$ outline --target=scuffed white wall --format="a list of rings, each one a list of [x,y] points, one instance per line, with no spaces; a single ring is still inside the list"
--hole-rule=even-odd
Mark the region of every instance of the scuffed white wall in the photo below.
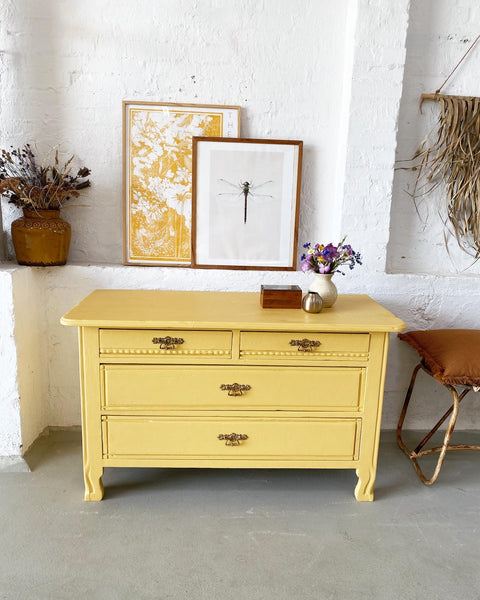
[[[64,217],[72,223],[73,233],[70,262],[122,263],[122,99],[211,104],[242,105],[241,134],[248,137],[304,140],[303,188],[300,239],[315,234],[324,237],[337,236],[331,215],[339,212],[335,176],[339,149],[340,105],[342,95],[344,40],[348,0],[269,0],[263,3],[256,0],[134,0],[63,0],[6,0],[2,9],[5,35],[6,82],[12,84],[2,90],[0,145],[37,141],[40,156],[59,142],[66,153],[73,152],[92,170],[92,187],[82,199],[64,210]],[[9,240],[9,225],[17,211],[4,207],[4,229]]]
[[[48,322],[46,311],[44,277],[41,269],[33,269],[3,264],[0,269],[0,456],[20,457],[24,453],[37,437],[49,424],[49,405],[48,382],[46,378],[50,353],[47,337]],[[4,462],[0,462],[0,467],[4,466]]]
[[[49,409],[50,387],[48,377],[48,367],[54,346],[49,343],[48,333],[50,328],[46,312],[46,292],[44,282],[44,274],[41,268],[32,268],[22,267],[15,270],[13,274],[14,333],[18,366],[17,381],[20,404],[22,450],[26,451],[36,438],[49,424]]]
[[[340,146],[341,107],[347,0],[334,4],[326,0],[278,0],[259,3],[255,0],[211,0],[199,3],[192,0],[126,1],[24,0],[5,0],[0,7],[0,148],[31,142],[40,159],[59,144],[66,156],[74,152],[92,171],[92,187],[78,202],[62,211],[74,230],[69,262],[118,265],[99,269],[80,267],[85,293],[96,287],[188,286],[183,269],[138,270],[135,274],[120,265],[122,258],[122,99],[242,105],[242,136],[304,140],[303,188],[300,239],[316,236],[336,238],[341,204],[335,174]],[[14,368],[16,390],[11,397],[21,417],[14,425],[7,421],[7,437],[16,435],[15,452],[27,445],[46,426],[79,424],[77,349],[74,332],[60,328],[58,317],[70,307],[78,271],[69,267],[52,271],[52,279],[37,268],[31,278],[21,270],[12,272],[10,284],[15,297],[15,334],[18,374]],[[3,244],[7,256],[13,257],[9,224],[20,212],[3,201]],[[225,272],[194,276],[197,288],[225,289]],[[257,290],[261,278],[254,272],[242,276],[242,285]],[[28,306],[33,295],[40,304],[34,310]],[[5,332],[13,326],[6,309]],[[28,287],[46,278],[33,294]],[[69,345],[62,345],[63,336],[68,336]],[[27,344],[29,330],[33,341]]]
[[[388,260],[388,271],[398,273],[428,273],[438,275],[454,274],[471,276],[480,274],[480,263],[472,264],[474,260],[460,250],[454,238],[450,238],[448,253],[445,248],[442,218],[444,211],[440,188],[417,201],[418,214],[410,195],[414,187],[415,173],[401,169],[409,163],[400,162],[412,157],[422,141],[435,126],[439,111],[438,103],[430,101],[424,102],[421,115],[419,107],[421,93],[434,93],[442,84],[479,33],[480,15],[480,6],[473,0],[454,2],[450,0],[412,0],[411,5],[402,101],[400,109],[398,143],[396,155],[398,168],[395,172],[391,218],[391,230]],[[441,91],[446,94],[480,96],[480,83],[478,76],[480,65],[480,43],[479,41]]]
[[[355,32],[349,112],[344,118],[348,121],[345,162],[345,176],[341,217],[342,231],[349,234],[349,239],[355,248],[361,248],[365,267],[369,272],[384,273],[389,232],[390,211],[397,128],[397,119],[404,74],[406,34],[409,15],[409,0],[398,0],[394,3],[360,0]]]
[[[55,31],[58,27],[55,2],[36,2],[32,0],[1,0],[0,5],[0,148],[17,147],[29,142],[36,151],[39,157],[45,157],[59,142],[64,140],[64,130],[60,123],[59,96],[54,84],[56,68],[55,51]],[[2,199],[2,237],[0,245],[0,259],[11,259],[13,255],[10,232],[11,221],[22,213],[12,205]],[[66,151],[70,149],[66,143]]]
[[[359,269],[342,279],[341,290],[355,293],[366,292],[404,320],[409,329],[464,328],[480,328],[480,288],[474,272],[462,275],[442,267],[449,258],[445,248],[430,231],[425,231],[423,246],[418,243],[417,235],[421,226],[414,208],[398,185],[398,171],[394,171],[396,144],[398,158],[406,128],[418,146],[422,138],[422,131],[417,122],[413,127],[403,111],[406,97],[418,99],[422,89],[412,83],[427,80],[437,64],[436,53],[443,54],[441,31],[465,25],[472,33],[478,11],[473,0],[453,4],[445,0],[428,2],[424,0],[398,1],[393,4],[360,0],[356,31],[350,112],[350,123],[347,145],[342,226],[353,230],[352,238],[365,254],[365,269]],[[385,391],[383,428],[395,428],[412,371],[418,359],[416,352],[392,335]],[[449,393],[426,376],[419,378],[407,427],[430,429],[437,411],[439,416],[448,408],[451,398]],[[472,393],[462,408],[457,427],[467,429],[479,429],[480,419],[475,405],[476,397]],[[401,257],[408,254],[412,260],[397,274],[390,274],[392,257],[399,250],[397,242],[402,242]],[[414,173],[405,174],[404,184],[411,183]],[[430,53],[430,63],[423,64],[423,53]],[[456,36],[448,35],[448,42],[454,40]],[[459,48],[456,43],[452,55]]]
[[[451,3],[446,0],[397,0],[394,4],[380,0],[304,1],[254,0],[129,2],[125,0],[42,2],[9,0],[0,7],[10,24],[0,23],[6,37],[0,50],[0,81],[16,81],[13,87],[0,87],[0,143],[20,144],[28,133],[47,144],[62,139],[93,171],[93,185],[81,202],[89,207],[72,207],[64,212],[73,224],[73,247],[69,266],[35,270],[31,278],[5,269],[5,297],[0,295],[0,306],[5,328],[0,344],[18,358],[18,382],[6,378],[6,391],[12,382],[10,401],[0,406],[12,407],[6,432],[19,448],[19,399],[23,384],[22,432],[29,438],[46,423],[59,426],[79,425],[80,419],[76,330],[59,325],[60,316],[95,288],[189,289],[258,291],[261,283],[290,283],[307,289],[309,277],[299,272],[246,272],[122,266],[121,99],[143,99],[185,102],[241,104],[243,136],[293,138],[305,140],[300,239],[333,240],[342,232],[365,257],[364,266],[336,280],[340,293],[367,293],[405,320],[409,328],[467,327],[480,329],[478,271],[461,276],[443,265],[448,260],[431,221],[424,230],[403,193],[403,185],[412,185],[406,174],[393,171],[398,137],[397,157],[416,145],[423,135],[413,106],[421,91],[434,89],[455,59],[463,25],[470,37],[479,10],[473,0]],[[382,427],[394,428],[417,354],[392,335]],[[24,308],[17,309],[17,348],[12,348],[11,297],[23,298],[37,289],[39,302],[38,354],[33,344],[25,355],[22,348],[35,318]],[[422,409],[413,411],[410,426],[422,429],[432,423],[431,408],[449,401],[441,388],[419,379],[418,395],[427,401]],[[480,417],[469,399],[462,412],[460,428],[480,428]],[[6,233],[13,213],[4,207]]]
[[[12,269],[8,268],[0,268],[0,394],[0,456],[20,456],[22,452],[22,443],[20,413],[20,401],[17,378],[17,362],[16,345],[14,333],[14,321],[12,317],[14,311],[13,296]]]

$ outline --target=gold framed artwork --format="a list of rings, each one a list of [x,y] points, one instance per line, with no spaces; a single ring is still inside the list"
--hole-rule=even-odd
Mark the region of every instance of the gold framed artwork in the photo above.
[[[123,167],[124,189],[124,264],[159,266],[191,266],[192,164],[192,136],[212,137],[238,137],[240,133],[240,107],[125,101],[123,105]]]
[[[193,202],[192,225],[192,267],[200,268],[282,270],[295,270],[296,262],[303,141],[193,137]]]

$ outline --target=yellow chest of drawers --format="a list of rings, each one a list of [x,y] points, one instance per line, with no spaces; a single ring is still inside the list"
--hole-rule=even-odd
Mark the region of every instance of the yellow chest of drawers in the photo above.
[[[261,309],[257,293],[173,292],[125,290],[96,290],[62,318],[62,324],[79,326],[79,334],[85,500],[102,500],[103,494],[102,476],[104,467],[346,468],[357,470],[358,482],[355,491],[356,500],[373,500],[389,332],[404,330],[403,322],[365,295],[341,295],[334,307],[314,315],[298,310]]]

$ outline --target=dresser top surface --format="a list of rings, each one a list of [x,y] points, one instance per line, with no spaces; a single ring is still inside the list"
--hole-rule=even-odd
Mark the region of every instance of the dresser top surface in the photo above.
[[[61,318],[63,325],[114,328],[182,328],[274,330],[322,331],[341,332],[379,331],[392,332],[405,330],[405,324],[386,309],[366,295],[340,295],[334,306],[317,314],[306,313],[301,309],[265,309],[260,306],[260,294],[249,292],[201,292],[138,290],[95,290]]]

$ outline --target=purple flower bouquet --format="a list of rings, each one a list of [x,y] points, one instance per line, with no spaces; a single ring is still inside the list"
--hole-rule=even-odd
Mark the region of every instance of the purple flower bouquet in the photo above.
[[[354,251],[350,245],[344,244],[345,238],[336,246],[331,243],[325,245],[317,243],[313,245],[309,242],[302,245],[305,250],[301,257],[301,270],[304,272],[312,272],[322,274],[331,274],[338,272],[345,276],[345,273],[339,269],[347,264],[350,270],[354,268],[356,264],[361,265],[361,254]]]

